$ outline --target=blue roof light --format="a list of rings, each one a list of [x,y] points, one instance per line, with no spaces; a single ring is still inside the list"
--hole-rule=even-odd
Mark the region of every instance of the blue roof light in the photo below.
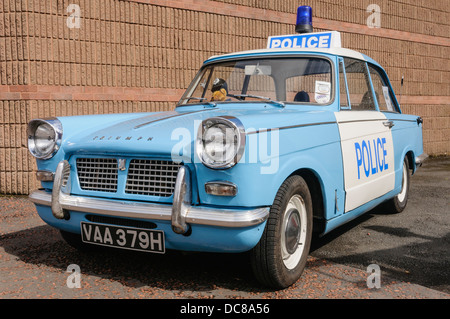
[[[295,31],[298,33],[308,33],[313,31],[312,22],[312,8],[309,6],[299,6],[297,10],[297,15],[296,26]]]

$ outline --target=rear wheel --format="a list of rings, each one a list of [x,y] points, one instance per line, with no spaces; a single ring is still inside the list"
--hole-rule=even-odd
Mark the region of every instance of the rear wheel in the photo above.
[[[403,211],[406,207],[409,193],[410,181],[410,177],[409,162],[407,157],[405,157],[403,162],[402,175],[402,187],[400,193],[393,198],[386,202],[386,209],[393,213],[399,213]]]
[[[257,279],[263,284],[270,287],[280,289],[288,287],[297,281],[300,277],[305,267],[310,248],[312,229],[312,201],[308,186],[302,177],[298,176],[291,176],[283,183],[278,192],[271,208],[270,214],[264,232],[260,241],[252,251],[251,256],[253,270]]]

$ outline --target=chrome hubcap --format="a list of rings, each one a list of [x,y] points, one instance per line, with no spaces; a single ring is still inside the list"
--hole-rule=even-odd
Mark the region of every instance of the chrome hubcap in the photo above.
[[[303,254],[306,238],[307,220],[306,207],[301,196],[295,195],[290,199],[283,215],[283,221],[281,239],[281,253],[284,265],[289,269],[295,268],[298,264]]]
[[[300,216],[298,210],[292,207],[287,213],[287,222],[285,234],[285,241],[286,249],[289,254],[293,254],[297,248],[299,243],[300,237]]]

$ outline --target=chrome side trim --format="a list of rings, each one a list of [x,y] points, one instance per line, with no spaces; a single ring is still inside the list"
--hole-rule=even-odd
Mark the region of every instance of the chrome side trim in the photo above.
[[[159,220],[172,221],[172,205],[104,199],[67,195],[65,195],[59,198],[59,204],[62,209],[97,214],[112,216],[151,220]],[[269,212],[269,207],[265,207],[239,210],[235,209],[221,209],[202,206],[191,206],[186,209],[185,223],[204,225],[226,227],[247,227],[257,225],[263,222],[268,218]],[[46,206],[51,206],[52,200],[52,194],[43,190],[36,190],[29,195],[29,199],[36,204]]]
[[[318,122],[316,123],[311,123],[294,125],[281,127],[277,127],[265,129],[262,129],[254,131],[246,132],[247,135],[254,134],[269,132],[279,130],[290,129],[303,127],[321,125],[325,125],[336,124],[336,122]]]

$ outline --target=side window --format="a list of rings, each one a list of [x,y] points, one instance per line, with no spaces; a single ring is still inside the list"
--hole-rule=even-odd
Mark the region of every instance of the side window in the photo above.
[[[353,110],[376,110],[375,104],[370,83],[369,76],[366,65],[364,61],[357,60],[349,58],[344,58],[345,67],[345,71],[346,75],[350,101],[352,111]]]
[[[283,76],[286,75],[286,101],[291,101],[301,103],[316,103],[324,105],[330,102],[332,98],[331,64],[327,61],[323,59],[311,58],[306,59],[301,59],[290,65],[290,69],[282,68],[281,64],[280,67],[279,74]]]
[[[378,69],[369,64],[369,70],[373,86],[375,92],[379,107],[380,111],[398,112],[397,111],[392,99],[392,94],[385,80],[380,73]]]
[[[348,99],[348,95],[346,79],[344,67],[344,62],[342,58],[340,58],[339,61],[339,83],[340,103],[340,108],[343,109],[347,109],[350,107]]]

